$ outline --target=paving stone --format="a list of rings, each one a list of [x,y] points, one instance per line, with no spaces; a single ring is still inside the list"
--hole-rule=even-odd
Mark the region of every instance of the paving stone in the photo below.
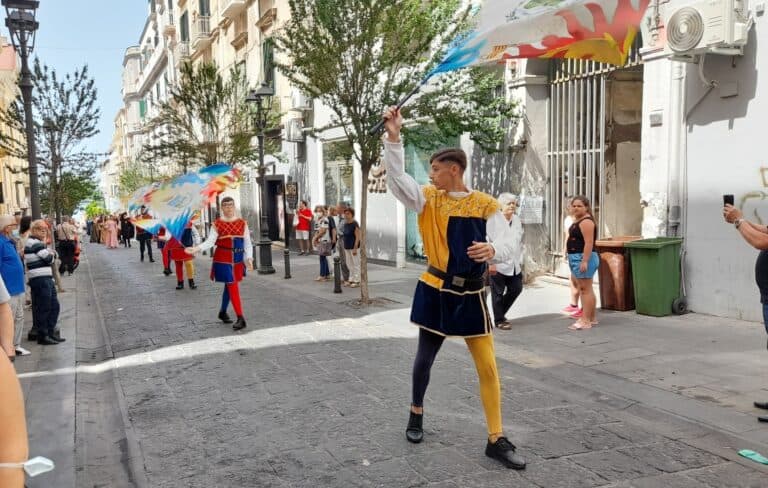
[[[565,458],[548,460],[536,463],[529,464],[526,469],[520,473],[524,478],[542,488],[591,488],[607,483],[605,479],[595,473],[576,464]]]
[[[685,475],[708,487],[719,488],[765,488],[768,484],[768,473],[751,470],[739,464],[731,462],[721,464],[717,465],[690,471],[685,473]]]
[[[406,460],[412,468],[424,477],[427,481],[439,481],[448,480],[465,475],[483,471],[481,467],[469,460],[454,449],[445,448],[438,450],[424,450],[407,457]]]
[[[641,459],[659,470],[670,473],[706,466],[715,465],[724,462],[724,459],[683,443],[674,441],[667,442],[640,447],[632,447],[620,449],[621,452],[631,457]]]
[[[568,459],[581,466],[592,471],[608,481],[616,481],[646,477],[662,473],[657,469],[643,457],[632,457],[617,451],[611,450],[607,451],[600,451],[577,455],[568,458]]]

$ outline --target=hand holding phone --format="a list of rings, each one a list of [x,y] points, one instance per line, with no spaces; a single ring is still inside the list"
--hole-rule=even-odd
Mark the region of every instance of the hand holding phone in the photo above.
[[[732,194],[726,194],[724,195],[723,196],[723,204],[724,206],[729,205],[733,206],[734,204],[734,195]]]

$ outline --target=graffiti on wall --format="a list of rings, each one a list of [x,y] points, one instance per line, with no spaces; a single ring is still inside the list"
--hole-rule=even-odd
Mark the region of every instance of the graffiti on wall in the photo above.
[[[764,225],[768,220],[768,216],[765,209],[765,200],[768,200],[768,190],[757,190],[748,192],[740,197],[738,201],[738,206],[742,211],[745,216],[753,218],[759,224]],[[760,170],[762,188],[768,189],[768,167],[761,167]]]

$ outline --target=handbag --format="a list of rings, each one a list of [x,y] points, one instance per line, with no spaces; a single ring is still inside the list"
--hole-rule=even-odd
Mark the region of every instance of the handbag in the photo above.
[[[293,215],[293,219],[292,223],[293,227],[297,227],[299,223],[299,218],[298,213],[294,213]]]
[[[315,249],[318,255],[323,256],[330,256],[332,253],[332,241],[319,241]]]

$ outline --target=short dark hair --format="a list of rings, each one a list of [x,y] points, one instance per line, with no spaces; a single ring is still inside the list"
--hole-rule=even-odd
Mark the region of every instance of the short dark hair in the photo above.
[[[467,164],[467,157],[465,152],[461,148],[451,147],[442,149],[432,154],[430,158],[430,164],[435,161],[443,163],[449,162],[457,164],[460,166],[462,170],[466,170]]]
[[[235,202],[233,197],[226,196],[228,197],[224,197],[220,202],[221,205],[223,205],[226,203],[231,203],[234,205]]]
[[[346,207],[344,211],[345,213],[349,212],[353,217],[355,216],[355,212],[354,208],[350,207]]]

